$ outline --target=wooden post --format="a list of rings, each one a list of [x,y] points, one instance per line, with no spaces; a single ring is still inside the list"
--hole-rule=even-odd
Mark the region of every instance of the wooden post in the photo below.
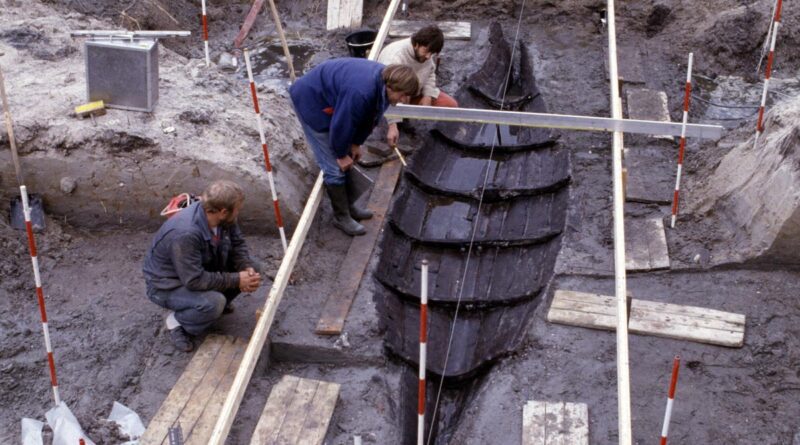
[[[283,47],[284,54],[287,60],[290,74],[290,79],[293,84],[296,80],[296,73],[293,65],[293,61],[289,49],[278,12],[274,2],[274,0],[269,0],[269,3],[272,16],[274,22]]]
[[[616,131],[613,135],[613,198],[615,285],[615,294],[617,302],[617,327],[616,331],[617,349],[618,426],[619,445],[632,445],[630,398],[629,352],[628,343],[628,321],[624,223],[624,191],[622,167],[623,133]],[[614,0],[607,0],[607,12],[609,59],[610,98],[612,117],[617,119],[622,118],[618,79]]]

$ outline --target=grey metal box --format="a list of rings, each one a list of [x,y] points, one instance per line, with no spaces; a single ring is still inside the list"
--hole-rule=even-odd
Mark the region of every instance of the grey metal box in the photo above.
[[[85,42],[86,77],[88,101],[104,100],[106,107],[152,112],[158,100],[158,41],[146,40],[127,41],[115,40],[90,40]]]

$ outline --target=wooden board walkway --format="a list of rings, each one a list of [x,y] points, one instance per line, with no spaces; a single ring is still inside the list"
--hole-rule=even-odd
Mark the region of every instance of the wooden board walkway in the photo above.
[[[373,218],[362,222],[368,233],[362,236],[354,237],[346,255],[341,264],[336,282],[332,287],[315,330],[316,334],[327,335],[338,335],[342,332],[345,320],[355,297],[379,234],[382,229],[386,212],[402,168],[400,160],[393,160],[382,165],[373,190],[370,196],[369,207],[374,213]]]
[[[635,299],[631,303],[629,326],[630,332],[691,341],[730,347],[743,347],[745,324],[745,316],[741,314],[731,313],[696,307],[653,302]]]
[[[638,146],[625,148],[625,156],[624,161],[627,172],[626,201],[633,202],[649,203],[663,205],[671,203],[675,184],[677,150],[673,147],[659,146]]]
[[[554,402],[528,401],[523,409],[522,445],[588,445],[589,438],[588,408],[586,404],[580,403]]]
[[[213,334],[208,336],[195,353],[185,370],[149,424],[140,441],[140,445],[153,445],[168,444],[168,428],[180,424],[186,445],[194,444],[201,445],[207,444],[244,353],[247,344],[246,340]]]
[[[271,445],[275,444],[288,445],[321,445],[325,438],[329,424],[335,408],[340,388],[339,384],[285,375],[277,385],[273,388],[254,432],[250,445]]]
[[[444,21],[434,23],[442,30],[445,39],[456,40],[471,40],[471,22]],[[429,23],[400,20],[393,20],[389,32],[389,37],[400,38],[410,37],[418,30]]]
[[[625,219],[626,253],[626,270],[633,272],[667,269],[670,267],[664,224],[660,217],[655,218],[637,219],[629,218]]]
[[[618,46],[616,53],[618,60],[618,78],[621,83],[638,84],[645,84],[644,64],[642,55],[639,48],[635,46]],[[609,75],[608,58],[608,47],[604,46],[604,59],[606,77],[607,81]]]
[[[327,7],[327,30],[333,30],[341,28],[356,28],[361,26],[363,10],[363,0],[328,0]]]
[[[547,315],[548,322],[596,329],[615,330],[617,325],[616,306],[616,301],[614,297],[566,290],[556,290],[554,297]]]
[[[631,299],[628,325],[630,333],[656,336],[730,347],[743,347],[746,317],[742,314],[726,312],[698,307],[654,302],[638,299]],[[616,327],[616,298],[609,296],[565,290],[556,290],[547,318],[549,322],[581,327],[614,331]]]
[[[658,91],[642,88],[628,88],[626,91],[626,101],[629,119],[667,122],[671,122],[668,106],[668,101],[667,94],[662,91]],[[651,135],[651,137],[673,141],[675,140],[671,135]]]

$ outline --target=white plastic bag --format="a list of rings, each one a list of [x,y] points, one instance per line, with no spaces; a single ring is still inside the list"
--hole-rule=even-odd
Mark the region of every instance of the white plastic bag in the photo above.
[[[84,440],[86,445],[95,445],[84,433],[77,420],[63,401],[60,404],[48,411],[45,415],[48,423],[54,434],[53,445],[74,445],[79,443],[80,439]]]
[[[22,445],[43,445],[42,428],[43,430],[44,423],[30,418],[23,418],[21,422],[21,441]]]
[[[132,440],[136,440],[145,432],[145,428],[138,414],[121,404],[115,401],[108,419],[109,421],[117,423],[120,431],[123,435],[127,435]]]

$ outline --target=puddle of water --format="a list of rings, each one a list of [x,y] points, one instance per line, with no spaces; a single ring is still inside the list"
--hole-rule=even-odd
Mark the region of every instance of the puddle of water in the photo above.
[[[705,77],[695,76],[695,81],[698,87],[700,99],[696,101],[697,107],[702,113],[704,122],[715,121],[726,126],[737,126],[741,120],[751,118],[757,114],[763,90],[763,82],[754,84],[746,82],[741,76],[720,76],[713,80]],[[767,105],[769,107],[790,98],[800,96],[800,78],[782,79],[773,78],[770,82],[770,87]]]
[[[258,46],[250,54],[254,77],[258,83],[271,79],[285,79],[289,77],[289,71],[288,66],[281,43],[278,40],[273,42],[266,42]],[[304,42],[290,42],[288,44],[290,53],[292,57],[295,70],[298,77],[302,76],[306,71],[308,67],[308,63],[315,53],[317,49],[308,43]]]

